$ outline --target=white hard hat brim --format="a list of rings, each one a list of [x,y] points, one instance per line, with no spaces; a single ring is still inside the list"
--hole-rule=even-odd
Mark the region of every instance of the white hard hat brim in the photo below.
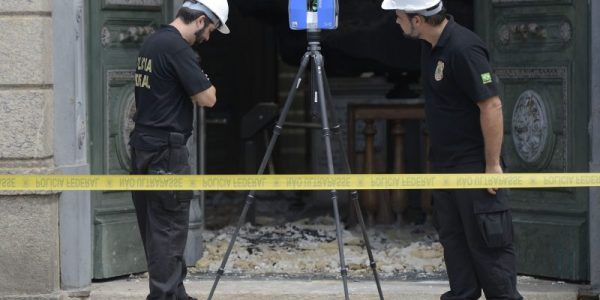
[[[395,10],[397,9],[391,1],[384,1],[382,4],[382,9],[387,10]]]
[[[222,24],[217,30],[221,33],[224,34],[228,34],[230,33],[230,29],[229,28],[226,24]]]

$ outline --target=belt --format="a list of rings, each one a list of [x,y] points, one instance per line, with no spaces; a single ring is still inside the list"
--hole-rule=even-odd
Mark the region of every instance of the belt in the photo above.
[[[188,139],[191,135],[191,132],[187,133],[183,133],[179,132],[171,131],[165,129],[147,126],[146,125],[136,124],[133,132],[142,133],[140,134],[145,134],[167,141],[171,145],[186,145]]]

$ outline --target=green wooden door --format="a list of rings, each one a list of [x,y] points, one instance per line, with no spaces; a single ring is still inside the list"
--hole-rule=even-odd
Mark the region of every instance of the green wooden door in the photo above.
[[[165,0],[93,0],[86,2],[89,22],[88,41],[89,106],[90,154],[92,174],[128,174],[129,167],[128,135],[133,126],[132,117],[135,110],[134,103],[134,69],[139,47],[147,35],[153,32],[158,25],[167,21],[173,1]],[[130,273],[143,271],[147,268],[137,225],[130,192],[96,192],[92,194],[94,279],[107,278]]]
[[[478,32],[487,43],[491,51],[493,65],[500,82],[500,89],[503,100],[505,129],[504,148],[511,172],[588,172],[589,155],[588,124],[589,119],[588,18],[588,1],[572,0],[488,0],[475,2]],[[510,192],[513,209],[519,273],[571,280],[589,280],[588,257],[588,189],[515,189]]]

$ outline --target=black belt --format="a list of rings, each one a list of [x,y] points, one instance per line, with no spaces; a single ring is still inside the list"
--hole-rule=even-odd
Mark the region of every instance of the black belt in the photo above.
[[[135,124],[134,132],[145,134],[167,141],[171,145],[186,145],[188,139],[191,135],[191,133],[186,133],[176,132],[154,127],[147,126],[139,124]]]

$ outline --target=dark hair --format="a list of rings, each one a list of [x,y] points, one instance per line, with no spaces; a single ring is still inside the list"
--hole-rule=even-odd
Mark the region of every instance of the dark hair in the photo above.
[[[444,20],[448,18],[448,16],[446,8],[442,8],[442,9],[438,14],[431,16],[423,16],[419,14],[413,13],[406,13],[410,20],[411,19],[416,16],[422,16],[426,23],[433,26],[437,26],[441,24]]]
[[[189,24],[196,20],[202,16],[205,16],[205,22],[209,22],[206,24],[210,24],[213,22],[212,21],[204,12],[191,9],[185,7],[181,7],[183,8],[180,8],[176,16],[176,18],[178,18],[182,20],[185,24]]]

